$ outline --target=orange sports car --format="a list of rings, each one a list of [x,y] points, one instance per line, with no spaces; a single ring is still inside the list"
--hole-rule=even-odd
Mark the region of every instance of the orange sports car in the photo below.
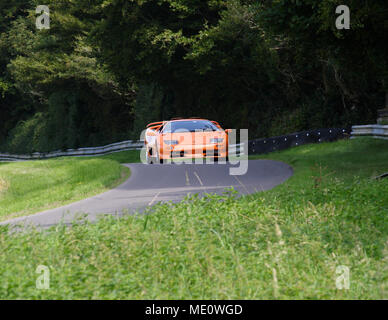
[[[163,121],[151,123],[147,125],[147,129],[145,133],[145,142],[147,163],[163,163],[163,160],[181,158],[203,158],[212,157],[216,163],[220,159],[228,160],[228,134],[232,131],[229,129],[224,130],[217,122],[199,118],[191,118],[187,119],[175,118],[168,121]]]

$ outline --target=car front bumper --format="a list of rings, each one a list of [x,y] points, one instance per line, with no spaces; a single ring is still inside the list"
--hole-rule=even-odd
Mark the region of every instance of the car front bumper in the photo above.
[[[178,145],[172,146],[164,145],[160,152],[161,158],[165,159],[186,158],[220,158],[227,157],[227,148],[225,144],[209,144],[205,145]]]

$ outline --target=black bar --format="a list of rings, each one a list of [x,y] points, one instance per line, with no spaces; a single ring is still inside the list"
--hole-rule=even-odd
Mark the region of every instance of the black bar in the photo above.
[[[289,148],[312,143],[330,142],[349,137],[352,128],[325,128],[323,129],[319,129],[293,133],[292,134],[274,137],[250,140],[248,143],[249,154],[263,154],[275,151],[284,150]]]

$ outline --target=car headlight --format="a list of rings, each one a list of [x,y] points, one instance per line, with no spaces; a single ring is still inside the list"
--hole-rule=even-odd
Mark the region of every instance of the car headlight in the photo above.
[[[211,140],[210,138],[210,143],[222,143],[224,139],[222,138],[212,138]]]
[[[177,140],[164,140],[164,143],[168,145],[175,145],[179,143]]]

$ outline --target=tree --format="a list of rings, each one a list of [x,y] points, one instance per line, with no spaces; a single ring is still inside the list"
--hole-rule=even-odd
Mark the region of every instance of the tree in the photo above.
[[[4,37],[4,46],[11,49],[6,71],[15,90],[32,101],[31,111],[18,116],[19,124],[7,132],[8,140],[5,148],[11,151],[46,151],[62,148],[70,148],[108,143],[127,138],[132,126],[133,89],[127,87],[125,90],[118,85],[111,73],[106,70],[105,66],[98,63],[96,56],[98,52],[88,43],[88,19],[80,20],[73,12],[74,8],[67,2],[53,0],[48,3],[52,13],[50,30],[36,30],[35,25],[35,6],[37,2],[33,1],[26,15],[15,19]],[[25,144],[35,127],[36,131],[31,134],[37,138]]]
[[[282,51],[293,50],[298,65],[313,72],[308,76],[303,72],[289,75],[303,82],[309,80],[315,83],[321,90],[324,97],[340,95],[340,99],[334,99],[341,101],[344,112],[349,114],[349,120],[368,121],[375,117],[376,109],[382,100],[383,94],[387,89],[387,51],[384,39],[388,31],[386,21],[387,6],[384,1],[367,2],[359,0],[332,1],[297,0],[289,1],[283,0],[259,2],[258,7],[259,14],[258,19],[270,36],[271,40],[278,49]],[[338,30],[335,25],[336,15],[336,7],[340,5],[346,5],[350,8],[351,18],[351,25],[350,30]]]

